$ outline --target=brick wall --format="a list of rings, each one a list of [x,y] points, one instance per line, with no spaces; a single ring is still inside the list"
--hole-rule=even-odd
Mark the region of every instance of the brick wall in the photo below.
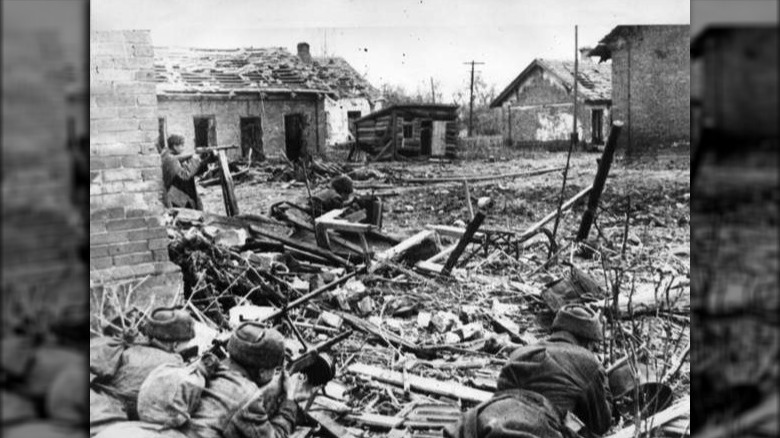
[[[569,92],[556,80],[538,68],[531,73],[531,77],[524,83],[502,108],[502,135],[513,143],[569,141],[573,126],[573,91]],[[578,106],[578,121],[577,130],[582,141],[590,142],[592,137],[591,110],[597,108],[604,109],[604,119],[602,136],[605,140],[609,129],[609,108],[605,105],[587,105],[581,102]],[[534,108],[517,108],[524,106],[537,106]]]
[[[622,120],[625,124],[617,146],[630,155],[656,154],[660,149],[672,149],[673,145],[690,143],[690,31],[688,25],[669,26],[659,25],[655,26],[634,26],[631,35],[619,38],[612,46],[612,98],[613,120]]]
[[[327,121],[323,100],[310,96],[299,95],[294,100],[288,97],[274,96],[266,97],[262,102],[256,97],[239,97],[231,98],[227,96],[189,97],[159,95],[158,100],[158,117],[165,117],[168,135],[177,134],[185,137],[185,150],[193,148],[195,135],[193,116],[214,116],[216,123],[216,136],[218,145],[241,145],[240,117],[260,117],[263,131],[263,150],[267,157],[280,156],[285,153],[285,138],[284,115],[296,113],[303,113],[308,125],[306,132],[306,143],[314,152],[319,141],[321,149],[325,143]],[[230,158],[240,157],[240,148],[229,153]]]
[[[114,31],[110,32],[91,32],[90,37],[90,281],[93,287],[124,281],[132,283],[151,275],[144,284],[144,289],[165,294],[171,292],[169,286],[181,281],[178,268],[169,261],[167,250],[167,232],[161,223],[162,207],[162,178],[160,158],[155,145],[157,137],[157,104],[153,68],[153,53],[149,31]]]
[[[83,299],[86,268],[78,256],[79,245],[85,238],[85,224],[71,201],[72,181],[72,162],[67,146],[65,81],[62,73],[64,66],[60,37],[57,33],[25,30],[9,26],[3,29],[2,53],[3,63],[2,88],[3,121],[2,138],[2,280],[3,300],[20,295],[28,298],[34,295],[41,296],[47,304],[52,299]]]

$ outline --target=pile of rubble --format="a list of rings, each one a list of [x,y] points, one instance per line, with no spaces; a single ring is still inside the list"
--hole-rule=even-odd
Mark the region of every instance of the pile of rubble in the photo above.
[[[688,282],[668,277],[653,285],[630,288],[631,300],[625,300],[620,284],[607,291],[595,279],[603,259],[620,257],[582,245],[567,245],[557,248],[573,260],[576,252],[580,267],[548,262],[549,235],[536,226],[522,233],[478,228],[490,205],[486,202],[466,228],[433,225],[405,239],[382,234],[378,228],[353,211],[335,210],[311,221],[307,216],[271,218],[257,215],[226,217],[189,210],[171,210],[169,220],[171,260],[180,265],[184,274],[186,305],[200,322],[192,344],[203,350],[247,319],[281,327],[291,344],[292,355],[326,344],[332,378],[307,411],[311,424],[301,430],[302,437],[316,426],[323,436],[439,436],[442,425],[456,420],[459,413],[491,396],[499,370],[515,347],[537,343],[548,331],[555,311],[566,303],[581,302],[600,309],[609,321],[600,356],[606,366],[627,361],[646,364],[648,377],[683,395],[688,385]],[[662,424],[668,430],[686,433],[685,419]],[[632,422],[634,413],[625,410],[617,429]],[[558,213],[553,212],[543,220],[542,226]]]

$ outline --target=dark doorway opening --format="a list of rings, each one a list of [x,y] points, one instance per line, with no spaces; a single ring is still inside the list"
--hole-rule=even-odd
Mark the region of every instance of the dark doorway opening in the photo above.
[[[286,146],[285,150],[287,158],[292,162],[296,162],[304,153],[304,132],[305,128],[304,123],[304,119],[302,114],[290,114],[285,116],[284,120],[285,128],[285,138]]]
[[[242,157],[247,158],[251,157],[252,161],[261,161],[265,159],[263,149],[262,134],[261,117],[240,117],[241,145]]]
[[[420,140],[421,147],[420,151],[421,155],[426,156],[430,156],[432,153],[432,136],[433,126],[431,120],[425,120],[421,122]]]
[[[203,116],[201,117],[194,117],[195,137],[195,147],[202,147],[217,146],[216,129],[216,125],[215,116]]]
[[[355,125],[355,121],[361,117],[361,111],[348,111],[347,113],[348,129],[354,138],[355,137],[356,131]]]
[[[592,143],[596,145],[600,145],[604,143],[603,136],[603,109],[593,109],[592,112],[592,120],[591,124],[592,138]]]

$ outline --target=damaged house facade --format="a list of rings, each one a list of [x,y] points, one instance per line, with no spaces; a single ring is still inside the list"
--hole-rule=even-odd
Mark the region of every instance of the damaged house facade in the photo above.
[[[433,157],[451,157],[456,156],[458,124],[458,105],[436,104],[406,104],[402,105],[394,105],[372,113],[355,121],[356,131],[356,148],[370,156],[372,161],[383,160],[396,160],[399,156],[424,158]]]
[[[690,25],[619,25],[603,38],[588,55],[600,57],[601,62],[611,59],[612,73],[612,119],[621,121],[625,124],[617,145],[631,156],[653,155],[662,150],[688,153],[690,141]]]
[[[573,127],[574,111],[574,61],[546,59],[534,59],[491,103],[490,108],[502,108],[502,134],[508,144],[523,146],[545,145],[555,147],[568,145]],[[584,53],[591,49],[584,49],[577,70],[577,130],[580,141],[596,145],[604,144],[609,129],[611,100],[611,66],[592,62]]]
[[[284,156],[293,162],[305,152],[325,152],[325,147],[348,139],[348,120],[369,112],[379,94],[341,58],[312,59],[307,43],[299,43],[297,56],[282,48],[202,49],[155,47],[155,70],[157,86],[159,143],[173,133],[185,136],[185,145],[205,146],[235,145],[240,148],[233,155],[264,157]]]

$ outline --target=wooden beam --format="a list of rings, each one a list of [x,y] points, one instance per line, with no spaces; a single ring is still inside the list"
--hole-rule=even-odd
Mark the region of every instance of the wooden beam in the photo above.
[[[221,185],[226,212],[226,215],[230,217],[238,215],[239,213],[238,205],[234,191],[234,183],[229,169],[227,157],[224,149],[220,149],[217,151],[220,170],[220,175]]]
[[[411,374],[407,374],[405,379],[401,372],[390,371],[374,366],[357,363],[351,365],[347,368],[347,372],[372,378],[378,381],[400,387],[407,383],[413,390],[427,394],[449,397],[466,401],[478,403],[487,400],[492,397],[492,393],[469,387],[458,383],[441,381]]]
[[[464,234],[458,242],[456,247],[450,254],[441,272],[444,275],[449,275],[460,257],[468,245],[471,241],[473,236],[484,220],[486,216],[483,210],[481,210],[476,213],[475,217],[468,225]]]
[[[521,240],[529,237],[534,234],[546,224],[552,220],[558,215],[558,210],[552,212],[539,221],[534,224],[523,232],[519,237]],[[563,204],[560,210],[561,214],[567,211],[578,201],[590,192],[593,186],[591,185],[579,192]]]
[[[595,216],[601,194],[604,188],[611,165],[616,147],[618,138],[623,127],[623,123],[619,121],[613,121],[605,149],[602,155],[594,181],[593,188],[588,201],[587,207],[583,215],[577,235],[576,240],[581,241],[586,240]]]
[[[373,264],[369,270],[369,273],[373,273],[386,262],[391,261],[399,257],[411,248],[419,244],[423,241],[434,236],[435,232],[431,230],[424,230],[401,242],[395,246],[377,254],[375,258],[377,262]]]

